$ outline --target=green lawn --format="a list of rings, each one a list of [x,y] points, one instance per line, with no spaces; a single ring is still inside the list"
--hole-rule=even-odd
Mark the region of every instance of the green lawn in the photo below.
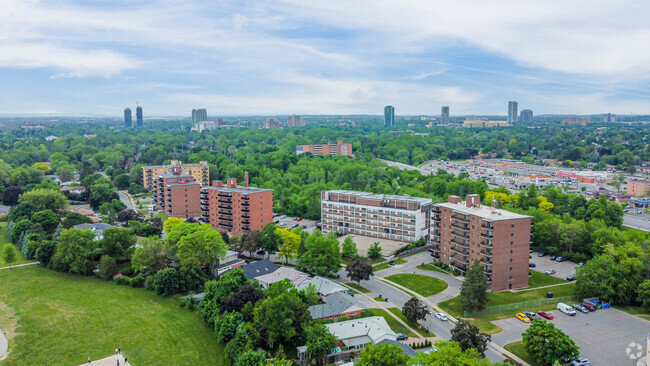
[[[104,358],[114,353],[115,347],[119,347],[134,365],[159,365],[180,364],[203,365],[224,364],[223,346],[217,342],[213,330],[208,327],[198,314],[179,307],[173,301],[146,290],[120,286],[94,278],[58,273],[39,266],[0,270],[0,325],[9,335],[18,334],[10,343],[7,365],[76,365],[84,363],[89,356],[93,359]],[[8,322],[7,314],[15,311],[16,326]]]
[[[0,222],[0,267],[8,266],[8,264],[4,262],[4,260],[2,257],[2,250],[6,244],[10,244],[6,228],[7,222]],[[12,265],[27,263],[32,261],[27,260],[24,255],[17,246],[13,246],[16,250],[17,255],[17,259]]]
[[[389,326],[394,332],[399,333],[403,333],[411,337],[415,337],[417,336],[406,327],[398,321],[386,311],[382,309],[367,309],[363,311],[362,317],[380,316],[384,318]]]
[[[380,302],[387,302],[387,300],[383,297],[375,297],[374,300]]]
[[[529,276],[529,284],[528,288],[534,288],[543,286],[568,283],[568,281],[538,272],[531,270],[531,276]]]
[[[436,294],[446,289],[448,285],[447,283],[439,279],[425,275],[413,274],[396,274],[385,277],[389,280],[407,288],[423,296],[428,297]]]
[[[526,349],[522,342],[518,340],[518,342],[511,343],[504,346],[504,348],[517,356],[521,359],[526,362],[532,366],[541,366],[536,362],[535,362]]]
[[[348,282],[344,284],[344,285],[353,289],[353,292],[355,289],[357,293],[370,293],[371,291],[365,288],[354,282]]]
[[[428,263],[426,264],[422,264],[415,267],[418,269],[430,271],[438,272],[446,274],[450,274],[450,273],[432,264]]]
[[[401,309],[394,307],[390,307],[392,308],[388,308],[388,310],[410,326],[414,329],[423,337],[434,337],[436,336],[432,332],[426,333],[425,329],[423,326],[422,329],[418,329],[421,325],[417,323],[413,323],[407,320],[403,314],[402,315]]]
[[[391,267],[389,264],[390,261],[373,266],[373,271],[376,272],[382,270],[387,269]],[[394,263],[397,264],[402,264],[407,263],[407,261],[401,258],[398,258],[392,261],[396,262]]]
[[[617,305],[612,307],[632,315],[634,315],[646,320],[650,320],[650,314],[646,311],[639,307]]]

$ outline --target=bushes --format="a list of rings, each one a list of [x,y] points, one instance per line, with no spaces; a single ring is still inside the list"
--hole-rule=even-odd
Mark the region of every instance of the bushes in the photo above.
[[[98,265],[98,275],[101,279],[106,280],[110,280],[117,272],[117,266],[115,261],[111,256],[103,255]]]
[[[154,291],[159,294],[167,296],[171,296],[181,291],[181,277],[176,269],[172,268],[167,268],[158,272],[154,277],[152,285]]]
[[[131,284],[131,278],[124,276],[118,276],[114,278],[115,283],[118,285],[125,285],[130,286]]]
[[[138,274],[138,275],[132,278],[131,277],[131,281],[130,286],[135,288],[139,287],[143,287],[145,285],[146,277],[140,274]]]

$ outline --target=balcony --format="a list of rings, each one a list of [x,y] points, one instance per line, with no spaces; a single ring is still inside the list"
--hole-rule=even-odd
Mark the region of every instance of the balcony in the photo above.
[[[451,215],[451,218],[457,221],[463,222],[465,223],[469,223],[469,219],[464,215],[462,215],[454,213],[454,214]]]
[[[231,212],[219,210],[218,212],[220,216],[232,216]]]
[[[231,206],[230,205],[222,204],[220,204],[222,203],[218,204],[218,207],[222,209],[224,209],[231,210]]]
[[[456,247],[451,247],[450,249],[451,251],[464,257],[468,255],[469,254],[465,251],[459,251],[454,248]]]
[[[247,202],[243,202],[242,201],[241,206],[245,207],[249,207],[250,205],[251,204]]]
[[[481,237],[488,239],[493,239],[493,235],[489,233],[481,233]]]
[[[449,258],[454,261],[458,263],[462,264],[466,266],[469,264],[468,262],[462,259],[458,258],[454,256],[450,256]]]
[[[231,222],[233,221],[231,217],[226,217],[220,216],[220,221],[224,221],[229,223],[233,223]]]
[[[479,253],[489,258],[492,258],[493,254],[491,251],[481,250]]]
[[[462,239],[469,239],[469,234],[467,233],[462,232],[455,230],[454,230],[450,232],[452,233],[451,234]]]
[[[454,237],[449,241],[451,242],[462,247],[467,248],[469,247],[469,244],[459,240]]]
[[[228,204],[232,203],[232,200],[230,199],[225,199],[219,198],[218,201],[220,203],[230,203]]]
[[[485,239],[480,241],[480,246],[484,248],[489,249],[493,248],[493,247],[491,239]]]

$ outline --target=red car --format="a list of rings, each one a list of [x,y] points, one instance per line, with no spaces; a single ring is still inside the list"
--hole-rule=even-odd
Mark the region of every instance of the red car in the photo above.
[[[539,311],[538,314],[542,317],[551,320],[554,318],[552,314],[548,312],[543,311]]]
[[[303,219],[299,217],[295,219],[297,220],[295,221],[302,221]]]
[[[581,304],[591,312],[595,311],[596,309],[592,304],[586,303]]]

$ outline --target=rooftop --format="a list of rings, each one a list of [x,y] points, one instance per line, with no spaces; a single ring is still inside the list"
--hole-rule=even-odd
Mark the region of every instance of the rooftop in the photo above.
[[[312,319],[320,319],[343,314],[343,313],[351,311],[360,311],[368,308],[349,295],[336,292],[325,298],[325,303],[312,306],[308,308]]]
[[[469,215],[473,215],[490,221],[494,221],[515,219],[530,218],[530,216],[515,213],[502,209],[495,208],[490,206],[482,205],[467,208],[465,200],[459,203],[438,203],[433,205],[436,206],[449,208],[457,212]]]
[[[189,174],[182,173],[182,174],[163,173],[161,174],[159,174],[158,177],[163,178],[194,178],[194,176]]]
[[[374,200],[388,200],[409,202],[413,202],[423,204],[431,203],[433,201],[429,198],[425,198],[408,196],[398,195],[389,195],[379,194],[364,192],[344,190],[331,190],[327,193],[341,194],[353,196],[360,198]]]
[[[391,345],[396,345],[400,347],[404,353],[410,356],[414,356],[418,353],[411,347],[410,346],[400,342],[387,339],[380,342],[378,343],[387,343]]]
[[[388,325],[385,319],[379,316],[375,316],[328,324],[325,325],[333,336],[345,343],[348,339],[351,343],[355,343],[362,337],[367,336],[372,343],[377,343],[385,339],[389,339],[396,340],[397,335]]]
[[[252,194],[261,192],[272,191],[272,189],[259,188],[255,187],[250,187],[238,186],[233,188],[223,187],[209,186],[211,187],[205,187],[205,189],[213,189],[222,192],[235,192],[245,194]]]
[[[264,275],[256,277],[257,280],[265,284],[269,285],[282,280],[287,279],[295,286],[299,286],[303,281],[309,280],[309,276],[307,274],[289,267],[280,267],[275,271],[271,273]]]
[[[268,259],[264,259],[259,261],[248,263],[240,268],[244,270],[246,277],[251,280],[263,275],[271,273],[277,270],[279,268]]]
[[[332,294],[346,291],[346,288],[345,288],[331,280],[319,276],[315,276],[309,280],[302,282],[298,288],[300,290],[307,287],[310,283],[316,287],[318,293],[322,296],[327,296]]]

